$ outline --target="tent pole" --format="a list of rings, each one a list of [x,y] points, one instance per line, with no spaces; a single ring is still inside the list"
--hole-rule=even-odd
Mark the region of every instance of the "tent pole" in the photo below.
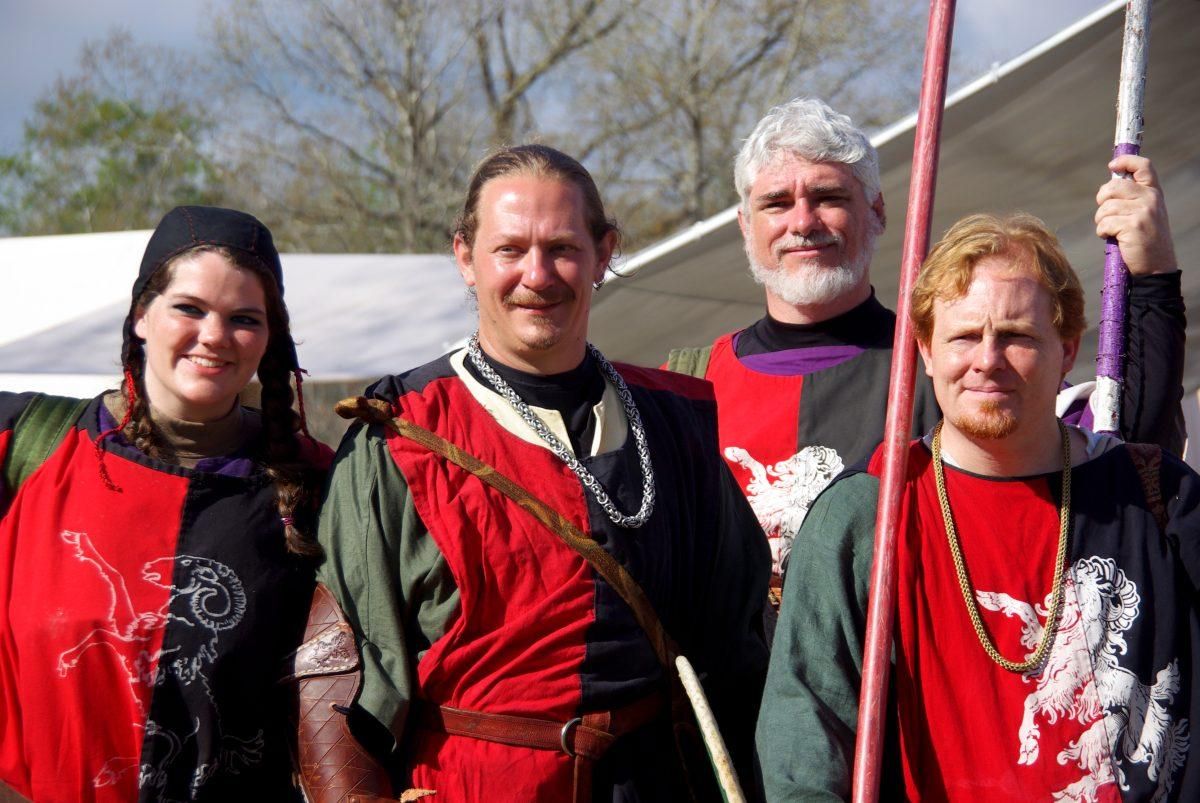
[[[873,803],[878,795],[886,714],[896,591],[895,558],[901,496],[905,476],[912,415],[916,352],[908,311],[910,295],[920,266],[928,251],[942,117],[944,106],[955,0],[931,0],[903,250],[884,444],[884,465],[879,497],[866,630],[853,779],[855,803]]]
[[[1101,318],[1099,326],[1097,361],[1097,384],[1092,405],[1095,431],[1119,433],[1121,399],[1124,377],[1125,322],[1126,318],[1128,272],[1115,238],[1108,238],[1105,247],[1105,263]],[[1131,0],[1127,5],[1118,98],[1118,110],[1113,155],[1138,154],[1141,146],[1144,120],[1143,114],[1150,18],[1150,0]],[[1114,173],[1112,177],[1130,179],[1131,175]]]

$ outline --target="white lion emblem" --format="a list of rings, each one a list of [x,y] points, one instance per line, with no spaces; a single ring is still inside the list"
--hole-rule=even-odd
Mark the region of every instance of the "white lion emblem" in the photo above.
[[[1118,665],[1118,657],[1129,650],[1123,635],[1138,617],[1140,598],[1136,585],[1109,559],[1093,557],[1076,561],[1065,581],[1062,619],[1052,648],[1043,666],[1026,674],[1025,681],[1036,683],[1036,689],[1026,698],[1019,733],[1018,765],[1033,765],[1039,758],[1039,717],[1051,724],[1061,719],[1072,719],[1087,727],[1083,734],[1056,757],[1060,765],[1074,762],[1084,775],[1053,795],[1056,801],[1097,801],[1099,788],[1113,782],[1128,790],[1122,765],[1144,764],[1148,778],[1157,784],[1153,800],[1165,799],[1185,758],[1189,742],[1189,726],[1187,718],[1173,723],[1167,709],[1181,686],[1177,658],[1158,672],[1152,687],[1142,683],[1132,672]],[[1033,653],[1043,634],[1042,618],[1047,617],[1050,597],[1036,607],[1003,593],[979,591],[976,598],[983,607],[1023,621],[1021,643]]]
[[[751,479],[745,489],[748,500],[768,539],[772,554],[773,571],[779,573],[781,564],[791,550],[793,541],[813,501],[843,468],[843,461],[834,449],[822,446],[807,446],[789,458],[773,465],[765,466],[753,458],[746,449],[731,445],[724,450],[725,458],[751,472]]]

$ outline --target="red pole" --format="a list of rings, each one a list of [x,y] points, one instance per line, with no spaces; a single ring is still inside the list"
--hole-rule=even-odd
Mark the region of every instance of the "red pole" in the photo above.
[[[874,803],[878,795],[886,713],[896,592],[895,559],[901,497],[907,465],[906,460],[911,427],[916,352],[908,311],[911,292],[921,264],[928,251],[941,128],[955,0],[931,0],[902,259],[884,445],[884,463],[877,513],[873,563],[868,608],[853,781],[855,803]]]

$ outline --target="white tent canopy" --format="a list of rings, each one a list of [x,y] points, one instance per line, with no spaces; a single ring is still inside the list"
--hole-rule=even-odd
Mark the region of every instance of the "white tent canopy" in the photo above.
[[[5,291],[0,306],[0,345],[67,322],[107,304],[126,299],[149,237],[150,231],[129,231],[73,236],[21,237],[0,239],[0,268],[3,272]]]
[[[460,278],[449,255],[332,255],[283,254],[286,296],[302,365],[316,381],[372,378],[430,360],[470,333],[474,321]],[[85,396],[114,385],[119,377],[120,330],[130,302],[128,296],[149,231],[119,234],[75,235],[0,240],[0,265],[13,274],[25,274],[29,265],[46,265],[46,270],[30,271],[38,281],[23,281],[19,293],[7,297],[1,317],[8,325],[0,334],[0,390],[35,390]],[[52,265],[54,280],[45,278]]]

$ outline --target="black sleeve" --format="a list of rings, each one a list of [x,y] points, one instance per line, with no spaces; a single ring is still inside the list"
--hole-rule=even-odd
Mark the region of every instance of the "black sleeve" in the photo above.
[[[755,725],[765,681],[769,654],[763,629],[763,610],[767,602],[771,558],[765,535],[725,461],[715,454],[713,463],[719,476],[713,520],[717,535],[710,576],[704,584],[706,605],[699,613],[707,637],[698,655],[697,670],[706,674],[704,686],[748,801],[763,799],[754,746]]]
[[[1166,509],[1166,522],[1164,533],[1168,543],[1179,559],[1193,591],[1193,604],[1200,604],[1200,477],[1184,463],[1164,455],[1163,463],[1159,474],[1160,490]]]
[[[1186,316],[1181,290],[1181,272],[1131,277],[1127,320],[1125,380],[1121,416],[1121,433],[1125,441],[1155,443],[1179,457],[1183,452],[1185,434],[1182,407]]]

